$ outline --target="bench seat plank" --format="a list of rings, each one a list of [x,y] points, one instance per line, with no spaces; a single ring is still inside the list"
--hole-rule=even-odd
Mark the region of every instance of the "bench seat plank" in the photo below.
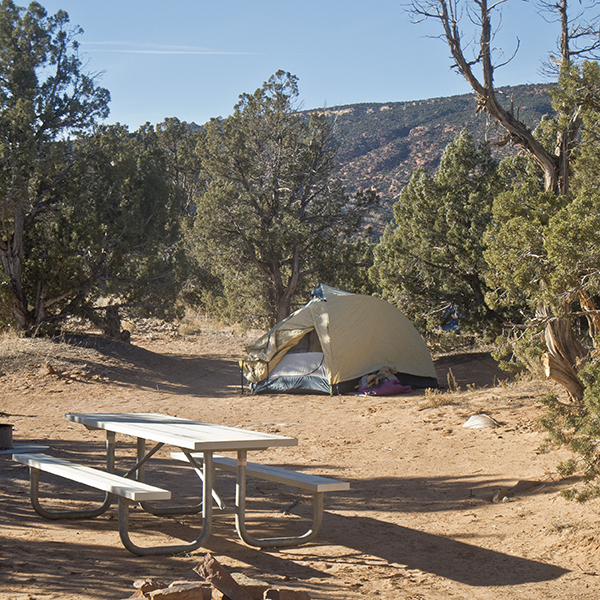
[[[312,493],[338,491],[344,491],[350,488],[349,483],[319,476],[302,473],[279,467],[250,462],[247,462],[246,471],[247,475],[278,483],[286,484],[303,490]],[[218,455],[213,455],[214,466],[228,471],[236,472],[237,468],[237,459]],[[187,460],[183,452],[171,452],[171,457],[178,460]],[[200,453],[191,453],[192,457],[201,462],[203,455]]]
[[[135,502],[150,500],[157,500],[170,499],[172,492],[131,479],[124,478],[117,475],[43,454],[27,454],[13,454],[12,459],[33,468],[75,481],[94,488],[126,498]]]

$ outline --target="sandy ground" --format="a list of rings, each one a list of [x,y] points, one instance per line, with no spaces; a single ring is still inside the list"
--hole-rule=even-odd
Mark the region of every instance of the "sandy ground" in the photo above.
[[[64,420],[67,412],[156,412],[297,437],[299,446],[270,450],[250,458],[351,482],[351,492],[326,494],[324,523],[317,541],[292,549],[257,550],[238,540],[231,516],[218,516],[208,546],[188,555],[138,558],[127,552],[119,542],[115,506],[98,519],[83,521],[45,521],[34,512],[28,498],[28,469],[0,455],[0,600],[117,599],[131,595],[135,578],[153,577],[165,580],[200,579],[192,570],[209,550],[227,569],[257,577],[274,586],[306,590],[313,599],[348,600],[367,598],[394,599],[597,599],[600,595],[600,538],[597,500],[582,506],[563,499],[558,492],[571,482],[559,481],[554,468],[565,451],[543,451],[545,435],[536,424],[543,410],[538,400],[549,388],[543,382],[498,382],[507,379],[485,353],[472,353],[435,360],[443,384],[450,368],[462,393],[429,395],[419,393],[383,398],[351,396],[283,395],[241,396],[237,363],[245,339],[228,331],[209,329],[186,338],[166,332],[134,332],[130,345],[93,338],[74,338],[69,345],[14,340],[14,353],[5,352],[0,369],[0,422],[14,423],[14,442],[46,444],[51,454],[101,466],[104,436]],[[309,512],[309,502],[293,489],[253,480],[249,485],[252,531],[279,533],[298,531]],[[156,518],[135,511],[131,519],[135,541],[140,544],[195,539],[199,517]],[[181,501],[198,494],[198,477],[160,450],[146,476],[150,482],[180,490]],[[98,499],[97,493],[45,477],[43,488],[47,507]],[[462,425],[477,412],[484,412],[500,422],[497,428],[469,429]],[[133,439],[119,438],[118,466],[125,469],[134,451]],[[495,492],[531,481],[504,502],[491,502]],[[223,476],[223,496],[231,493],[231,479]]]

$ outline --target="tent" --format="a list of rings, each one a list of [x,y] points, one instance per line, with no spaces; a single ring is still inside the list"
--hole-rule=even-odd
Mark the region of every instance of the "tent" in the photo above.
[[[437,387],[436,373],[430,353],[422,337],[402,312],[386,301],[372,296],[352,294],[321,284],[312,293],[313,297],[310,302],[279,323],[271,330],[246,349],[248,355],[239,363],[248,388],[253,393],[269,391],[283,392],[310,391],[330,394],[354,391],[362,377],[389,369],[403,386],[422,387]]]

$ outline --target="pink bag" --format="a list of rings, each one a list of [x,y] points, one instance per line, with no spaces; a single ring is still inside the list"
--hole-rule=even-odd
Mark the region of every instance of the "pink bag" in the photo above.
[[[357,392],[361,395],[380,396],[394,395],[412,392],[411,386],[404,386],[397,380],[388,380],[376,387],[360,386]]]

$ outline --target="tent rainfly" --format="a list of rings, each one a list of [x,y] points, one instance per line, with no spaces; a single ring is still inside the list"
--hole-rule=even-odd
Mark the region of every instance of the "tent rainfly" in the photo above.
[[[310,391],[330,394],[354,392],[362,377],[389,369],[405,387],[437,387],[437,376],[430,353],[422,337],[403,313],[386,301],[372,296],[352,294],[321,284],[313,292],[311,301],[282,321],[246,349],[248,355],[239,363],[248,388],[253,393],[270,391],[279,392]]]

